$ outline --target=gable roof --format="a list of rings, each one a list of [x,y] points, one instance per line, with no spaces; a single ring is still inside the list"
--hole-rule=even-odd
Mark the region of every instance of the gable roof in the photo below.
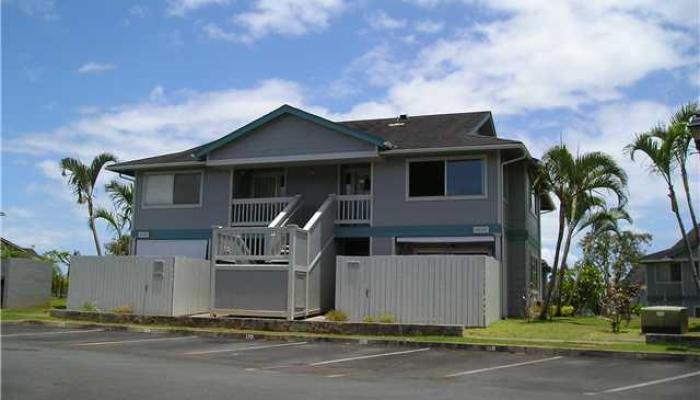
[[[368,142],[381,148],[390,148],[391,144],[381,137],[366,133],[331,121],[285,104],[275,110],[251,122],[221,138],[207,144],[203,146],[193,153],[195,158],[199,158],[233,141],[267,123],[283,115],[292,115],[317,124],[339,133],[353,137],[360,140]]]
[[[129,172],[134,169],[156,167],[193,166],[204,165],[203,157],[208,153],[229,143],[265,124],[285,114],[292,115],[316,123],[334,131],[365,141],[377,146],[383,151],[396,152],[417,150],[495,146],[523,146],[522,142],[495,137],[491,112],[479,112],[410,116],[405,119],[389,118],[333,122],[286,104],[217,140],[184,151],[113,164],[106,169],[118,172]]]
[[[674,258],[678,256],[687,256],[687,252],[684,239],[682,237],[672,246],[666,249],[649,254],[642,258],[640,262],[655,261],[660,261]],[[691,248],[697,248],[699,244],[692,228],[685,234],[688,236],[690,242]],[[694,229],[700,230],[700,224]]]

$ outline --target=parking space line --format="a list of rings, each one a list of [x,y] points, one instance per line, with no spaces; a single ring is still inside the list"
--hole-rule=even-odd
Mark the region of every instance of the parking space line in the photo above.
[[[564,357],[562,356],[549,357],[551,358],[540,359],[517,363],[478,369],[466,371],[450,374],[445,376],[445,378],[451,378],[458,377],[486,372],[503,369],[516,367],[535,364],[558,360]]]
[[[56,335],[57,334],[76,334],[83,333],[100,332],[104,329],[92,329],[90,330],[84,330],[62,331],[40,332],[28,332],[12,334],[0,335],[0,338],[32,336]]]
[[[609,389],[599,392],[588,392],[584,394],[594,396],[595,395],[611,393],[618,392],[640,388],[659,384],[668,382],[687,378],[700,375],[700,371],[697,371],[689,373],[680,375],[661,379],[644,382],[637,384],[620,387]]]
[[[75,346],[95,346],[102,345],[125,344],[145,342],[165,341],[184,340],[190,339],[197,338],[197,336],[184,336],[182,337],[177,337],[155,338],[140,339],[126,340],[113,341],[93,342],[72,344]]]
[[[403,351],[386,353],[370,355],[351,357],[330,360],[318,362],[310,364],[310,366],[318,366],[339,363],[367,359],[382,357],[407,354],[426,351],[430,350],[430,348],[421,348],[418,349]]]
[[[297,342],[269,345],[255,346],[232,348],[212,350],[197,351],[182,353],[184,355],[201,355],[219,353],[230,352],[245,351],[265,349],[282,347],[302,345],[308,343],[304,341],[302,342]]]

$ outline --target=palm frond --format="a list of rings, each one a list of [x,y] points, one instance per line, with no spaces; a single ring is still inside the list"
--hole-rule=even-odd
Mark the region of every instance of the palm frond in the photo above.
[[[101,153],[94,158],[90,166],[89,170],[92,187],[96,184],[98,178],[101,171],[105,164],[112,162],[117,162],[117,157],[110,153]]]
[[[77,202],[82,205],[92,193],[92,187],[90,177],[90,173],[87,166],[78,159],[68,157],[60,160],[59,165],[62,175],[67,178],[68,182],[77,198]]]

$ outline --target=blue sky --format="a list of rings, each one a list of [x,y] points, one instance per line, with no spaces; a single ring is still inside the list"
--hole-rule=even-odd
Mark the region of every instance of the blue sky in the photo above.
[[[237,0],[99,1],[2,0],[2,183],[3,237],[42,250],[57,248],[94,254],[84,209],[76,204],[58,171],[57,160],[68,155],[87,160],[105,150],[127,159],[183,149],[216,138],[286,102],[332,119],[487,110],[493,110],[499,136],[523,140],[536,157],[561,139],[577,151],[604,150],[616,157],[629,172],[633,228],[654,234],[653,250],[669,245],[679,235],[661,182],[649,175],[642,165],[628,162],[620,150],[637,133],[666,118],[679,104],[699,98],[700,78],[698,2],[692,1],[655,2],[650,0],[608,1],[423,0],[403,1],[325,0]],[[551,254],[555,231],[552,215],[544,217],[544,256]],[[692,182],[700,199],[698,164],[694,159]],[[104,194],[98,193],[100,203],[109,204]],[[110,234],[102,227],[103,240]]]

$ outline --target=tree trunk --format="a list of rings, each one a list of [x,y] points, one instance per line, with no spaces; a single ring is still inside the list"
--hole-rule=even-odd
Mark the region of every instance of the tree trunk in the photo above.
[[[548,314],[548,308],[551,301],[551,296],[556,284],[558,273],[558,269],[559,255],[564,234],[565,220],[564,216],[565,216],[564,206],[560,204],[559,215],[559,226],[554,258],[550,280],[542,309],[538,318],[541,319],[545,319]]]
[[[695,237],[696,243],[700,244],[700,229],[698,229],[698,224],[692,200],[687,171],[685,164],[680,164],[681,169],[681,173],[684,190],[689,212],[693,226],[693,233]]]
[[[98,235],[96,230],[94,214],[93,205],[91,200],[88,200],[89,225],[92,232],[94,243],[96,247],[96,252],[98,256],[102,256]]]
[[[573,227],[569,227],[567,234],[565,243],[561,258],[561,265],[560,269],[561,273],[560,280],[560,284],[558,294],[556,315],[560,317],[561,311],[561,307],[562,295],[561,286],[567,266],[566,261],[567,263],[568,254],[570,250],[571,241],[573,236]]]
[[[697,292],[700,292],[700,271],[698,271],[698,266],[695,262],[691,244],[682,220],[678,207],[676,195],[673,185],[669,183],[669,195],[673,212],[676,217],[678,225],[688,253],[688,260],[693,276]]]

